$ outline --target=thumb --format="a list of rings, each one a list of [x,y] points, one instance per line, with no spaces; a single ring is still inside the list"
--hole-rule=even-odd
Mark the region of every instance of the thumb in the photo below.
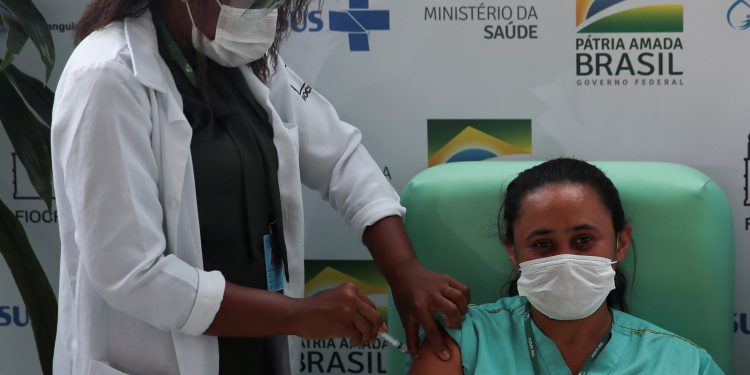
[[[443,361],[447,361],[451,358],[451,354],[445,341],[440,329],[434,321],[430,320],[429,322],[424,324],[426,339],[430,342],[430,346]]]

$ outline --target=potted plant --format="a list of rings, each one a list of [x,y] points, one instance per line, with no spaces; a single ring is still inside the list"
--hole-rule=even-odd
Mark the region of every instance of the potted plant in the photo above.
[[[34,188],[51,211],[53,192],[50,153],[50,133],[51,113],[54,94],[46,85],[55,61],[55,52],[51,34],[44,18],[31,0],[0,0],[0,27],[6,32],[6,50],[0,62],[0,121],[19,159],[24,166]],[[4,202],[0,201],[0,253],[8,265],[29,314],[42,370],[45,375],[52,375],[52,364],[57,318],[57,303],[54,291],[33,250],[23,227]],[[45,69],[45,79],[44,83],[26,74],[12,64],[29,39],[37,49]]]

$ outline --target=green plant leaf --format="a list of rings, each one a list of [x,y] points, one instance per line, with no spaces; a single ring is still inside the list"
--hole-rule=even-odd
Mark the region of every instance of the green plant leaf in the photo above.
[[[4,73],[9,80],[27,103],[45,123],[49,127],[51,124],[51,116],[54,99],[54,94],[48,87],[38,80],[22,72],[11,64]]]
[[[51,375],[57,319],[57,301],[51,285],[32,248],[24,229],[4,202],[0,201],[0,252],[6,261],[28,311],[35,340],[42,370],[45,375]]]
[[[4,70],[15,58],[23,48],[27,41],[28,37],[20,25],[12,20],[6,21],[2,13],[0,13],[0,18],[2,20],[7,32],[6,41],[6,51],[5,56],[0,67],[0,72]]]
[[[50,129],[38,120],[28,108],[19,94],[8,79],[6,73],[1,73],[0,79],[0,120],[10,140],[15,151],[28,173],[31,182],[37,192],[47,205],[48,209],[52,208],[52,198],[53,194],[52,181],[52,172],[50,156]]]
[[[55,61],[55,50],[51,34],[47,22],[31,0],[0,0],[0,13],[2,13],[6,24],[10,22],[17,22],[32,41],[39,52],[46,69],[45,82],[48,81]]]

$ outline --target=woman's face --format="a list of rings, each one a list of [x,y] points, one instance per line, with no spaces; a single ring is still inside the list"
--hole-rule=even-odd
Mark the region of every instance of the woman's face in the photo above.
[[[518,218],[515,222],[513,231],[514,243],[505,242],[510,258],[516,268],[521,262],[562,254],[597,256],[619,261],[624,259],[630,242],[631,228],[629,224],[618,234],[614,231],[611,215],[593,188],[586,185],[561,183],[546,185],[528,194],[521,200]]]

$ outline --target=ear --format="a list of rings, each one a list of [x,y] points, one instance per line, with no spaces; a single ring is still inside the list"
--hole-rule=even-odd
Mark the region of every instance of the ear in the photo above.
[[[510,260],[514,268],[514,269],[518,270],[519,268],[513,243],[505,239],[502,241],[507,253]]]
[[[624,228],[617,234],[617,239],[616,258],[618,262],[622,262],[627,254],[630,247],[632,236],[632,227],[630,224],[626,224]]]

